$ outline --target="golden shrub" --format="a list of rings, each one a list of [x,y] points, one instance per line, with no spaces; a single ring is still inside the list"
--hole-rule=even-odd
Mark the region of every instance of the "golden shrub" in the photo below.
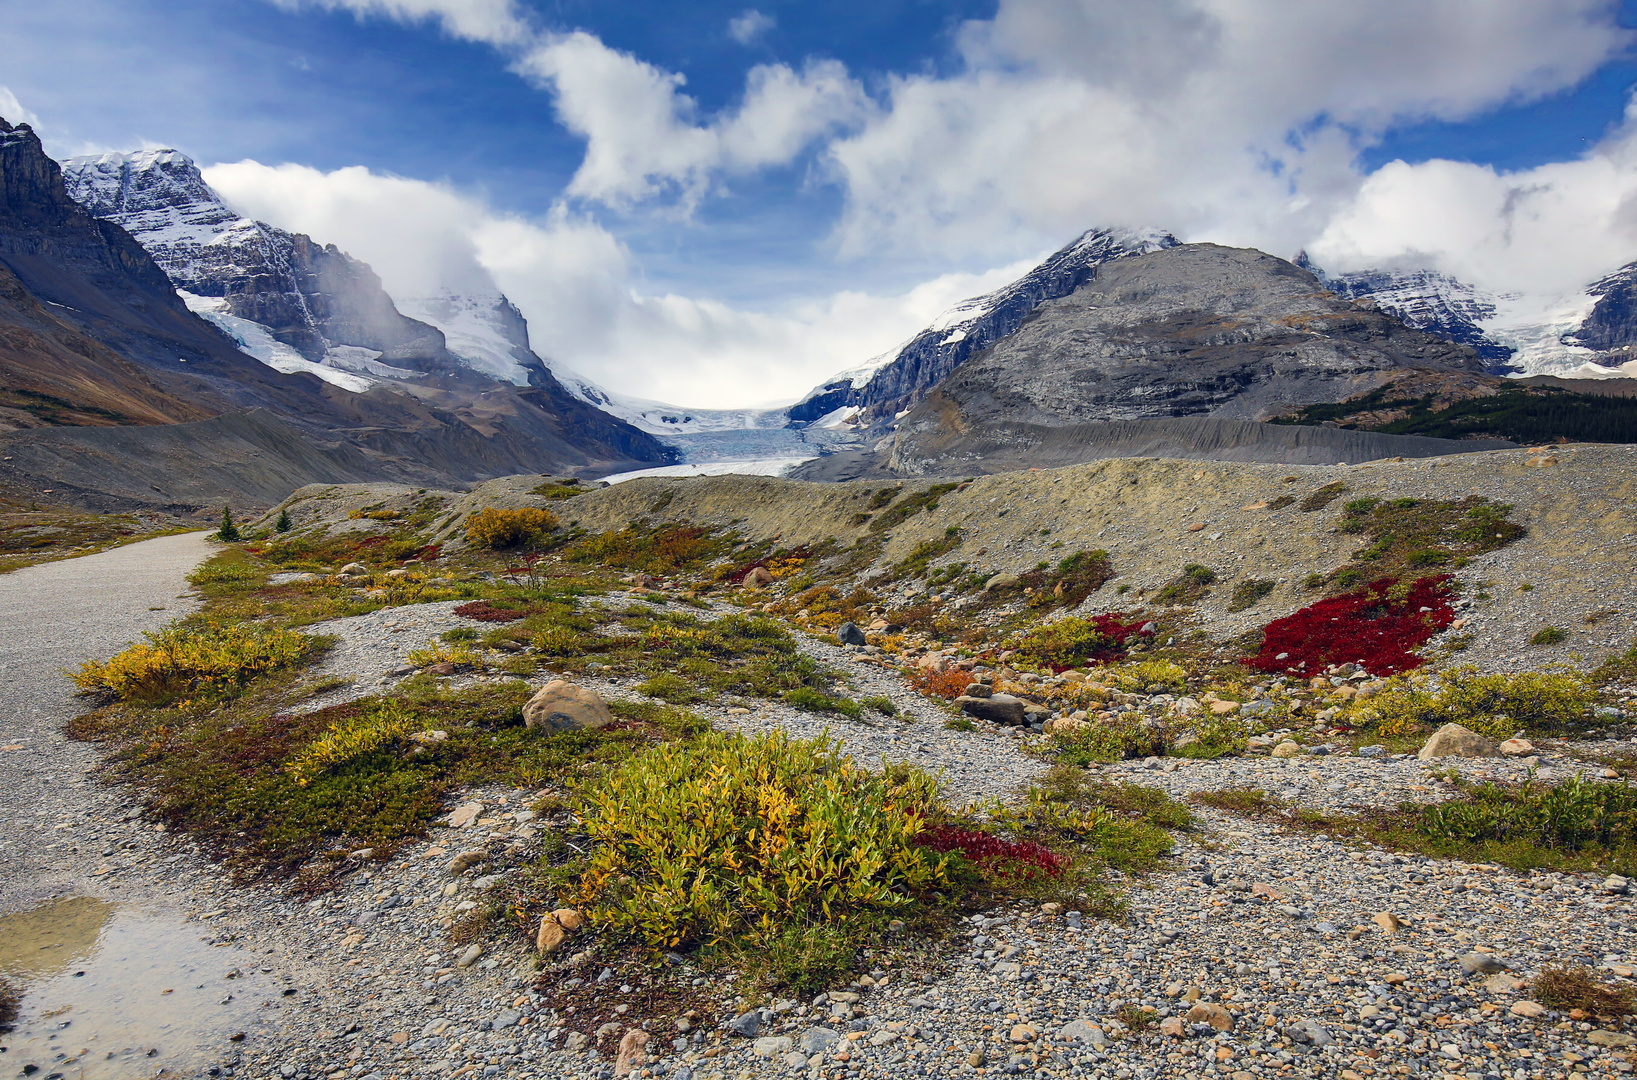
[[[229,626],[209,624],[202,626],[173,626],[145,636],[145,641],[131,645],[106,661],[87,661],[72,677],[82,693],[105,693],[122,700],[156,703],[188,695],[208,698],[230,696],[259,674],[295,665],[310,655],[318,640],[290,630],[252,624]]]
[[[536,541],[557,527],[558,519],[547,510],[529,507],[514,509],[487,507],[468,517],[466,529],[468,540],[475,545],[497,550],[515,548]]]

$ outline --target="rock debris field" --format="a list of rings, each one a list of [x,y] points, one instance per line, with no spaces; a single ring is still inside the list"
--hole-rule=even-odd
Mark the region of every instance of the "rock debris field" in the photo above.
[[[484,788],[462,793],[447,821],[384,863],[362,862],[337,891],[303,903],[269,888],[236,888],[190,844],[155,831],[125,804],[99,796],[95,818],[73,820],[79,888],[92,894],[165,899],[196,931],[209,962],[260,980],[239,1042],[225,1033],[200,1073],[290,1080],[500,1076],[541,1080],[632,1075],[688,1080],[789,1076],[840,1078],[987,1075],[1126,1077],[1559,1077],[1632,1073],[1631,1036],[1533,1004],[1525,981],[1547,964],[1584,963],[1623,981],[1637,964],[1627,885],[1616,878],[1537,874],[1395,855],[1206,809],[1159,874],[1127,884],[1128,920],[1113,924],[1071,911],[1007,908],[971,917],[926,961],[874,972],[816,997],[747,1012],[729,981],[683,967],[699,997],[695,1019],[644,1009],[651,969],[634,962],[598,970],[570,948],[542,963],[517,937],[483,947],[452,944],[445,927],[533,858],[544,823],[530,810],[540,791]],[[857,694],[890,696],[900,717],[820,718],[780,705],[697,708],[719,728],[833,736],[860,761],[905,760],[939,771],[954,804],[1013,794],[1047,766],[1022,750],[1028,735],[981,724],[972,732],[945,729],[948,708],[909,691],[901,675],[871,658],[798,635],[803,650],[848,675]],[[1103,774],[1161,787],[1179,798],[1199,790],[1256,787],[1301,806],[1329,809],[1434,800],[1450,788],[1414,757],[1333,755],[1127,762]],[[353,680],[313,707],[391,686],[408,653],[464,622],[445,604],[424,604],[313,626],[341,640],[314,677]],[[576,978],[627,994],[630,1006],[611,1023],[585,1024],[561,1007]],[[1553,779],[1596,768],[1547,743],[1534,761],[1540,776]],[[1470,775],[1520,778],[1529,766],[1515,760],[1460,761]],[[577,680],[610,698],[635,697],[631,686],[592,677]],[[66,1071],[12,1058],[0,1066],[43,1078]],[[645,1059],[633,1066],[619,1053],[647,1034]],[[58,746],[83,767],[82,748]]]

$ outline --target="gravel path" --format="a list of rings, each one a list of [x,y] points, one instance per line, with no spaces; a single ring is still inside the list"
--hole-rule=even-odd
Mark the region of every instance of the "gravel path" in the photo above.
[[[212,552],[204,533],[190,533],[130,544],[104,553],[40,565],[0,576],[0,727],[0,805],[10,809],[0,816],[0,912],[15,910],[52,891],[86,889],[88,866],[76,855],[84,832],[52,828],[63,821],[95,821],[119,801],[118,793],[102,791],[87,776],[97,760],[96,748],[64,738],[61,727],[85,709],[64,672],[91,658],[106,658],[146,631],[153,631],[196,607],[195,601],[179,594],[188,589],[187,575]]]

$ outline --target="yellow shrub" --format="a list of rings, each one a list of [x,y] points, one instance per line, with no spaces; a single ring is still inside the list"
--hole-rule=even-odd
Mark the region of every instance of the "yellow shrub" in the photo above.
[[[535,508],[504,509],[489,507],[472,514],[468,519],[466,529],[469,541],[477,545],[498,550],[518,547],[537,540],[558,526],[557,518],[546,510]]]
[[[284,629],[250,624],[225,627],[213,623],[203,627],[174,626],[145,635],[146,641],[131,645],[107,661],[87,661],[72,677],[82,693],[106,693],[120,699],[156,703],[185,695],[215,697],[231,695],[259,674],[299,664],[317,644],[314,638]]]
[[[1416,672],[1390,679],[1382,690],[1354,707],[1350,719],[1359,726],[1373,724],[1379,736],[1398,736],[1455,722],[1492,738],[1507,738],[1518,731],[1545,732],[1567,729],[1583,721],[1595,698],[1595,690],[1585,678],[1573,673],[1527,672],[1512,674],[1481,674],[1470,666],[1435,674]]]
[[[298,786],[305,787],[318,777],[336,767],[380,748],[407,733],[418,724],[417,718],[396,702],[388,702],[367,713],[336,722],[326,732],[296,754],[284,769]]]
[[[710,732],[694,742],[655,745],[583,789],[586,827],[596,846],[581,875],[580,899],[596,922],[638,937],[655,949],[674,949],[694,942],[719,942],[744,934],[772,932],[789,925],[845,920],[851,912],[905,908],[950,881],[949,858],[914,844],[930,817],[941,812],[935,779],[920,770],[894,770],[884,776],[861,769],[826,740],[795,740],[777,732],[755,738]]]
[[[1186,688],[1187,672],[1181,666],[1171,661],[1155,659],[1121,664],[1108,669],[1104,676],[1106,680],[1128,692],[1143,691],[1150,685],[1159,684],[1171,692],[1179,692]]]
[[[408,658],[411,665],[424,666],[441,663],[448,663],[458,665],[474,665],[478,663],[478,656],[468,645],[457,643],[445,643],[439,642],[422,649],[412,650]]]

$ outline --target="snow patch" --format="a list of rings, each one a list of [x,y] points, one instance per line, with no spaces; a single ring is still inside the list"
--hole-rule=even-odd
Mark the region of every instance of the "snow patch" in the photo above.
[[[364,393],[374,384],[371,380],[328,366],[309,361],[293,348],[275,339],[263,325],[231,315],[225,298],[200,296],[178,289],[179,295],[191,311],[215,325],[236,342],[241,351],[276,371],[287,374],[307,373],[354,393]]]
[[[429,297],[393,298],[401,314],[436,327],[445,335],[447,351],[466,366],[492,378],[519,386],[530,385],[529,366],[516,355],[520,350],[528,356],[526,339],[521,348],[506,331],[505,316],[509,303],[502,295],[459,295],[447,293]]]
[[[688,477],[699,476],[736,475],[780,476],[795,466],[812,459],[816,454],[802,457],[794,457],[729,461],[718,461],[651,468],[610,475],[600,478],[611,484],[645,476]]]

